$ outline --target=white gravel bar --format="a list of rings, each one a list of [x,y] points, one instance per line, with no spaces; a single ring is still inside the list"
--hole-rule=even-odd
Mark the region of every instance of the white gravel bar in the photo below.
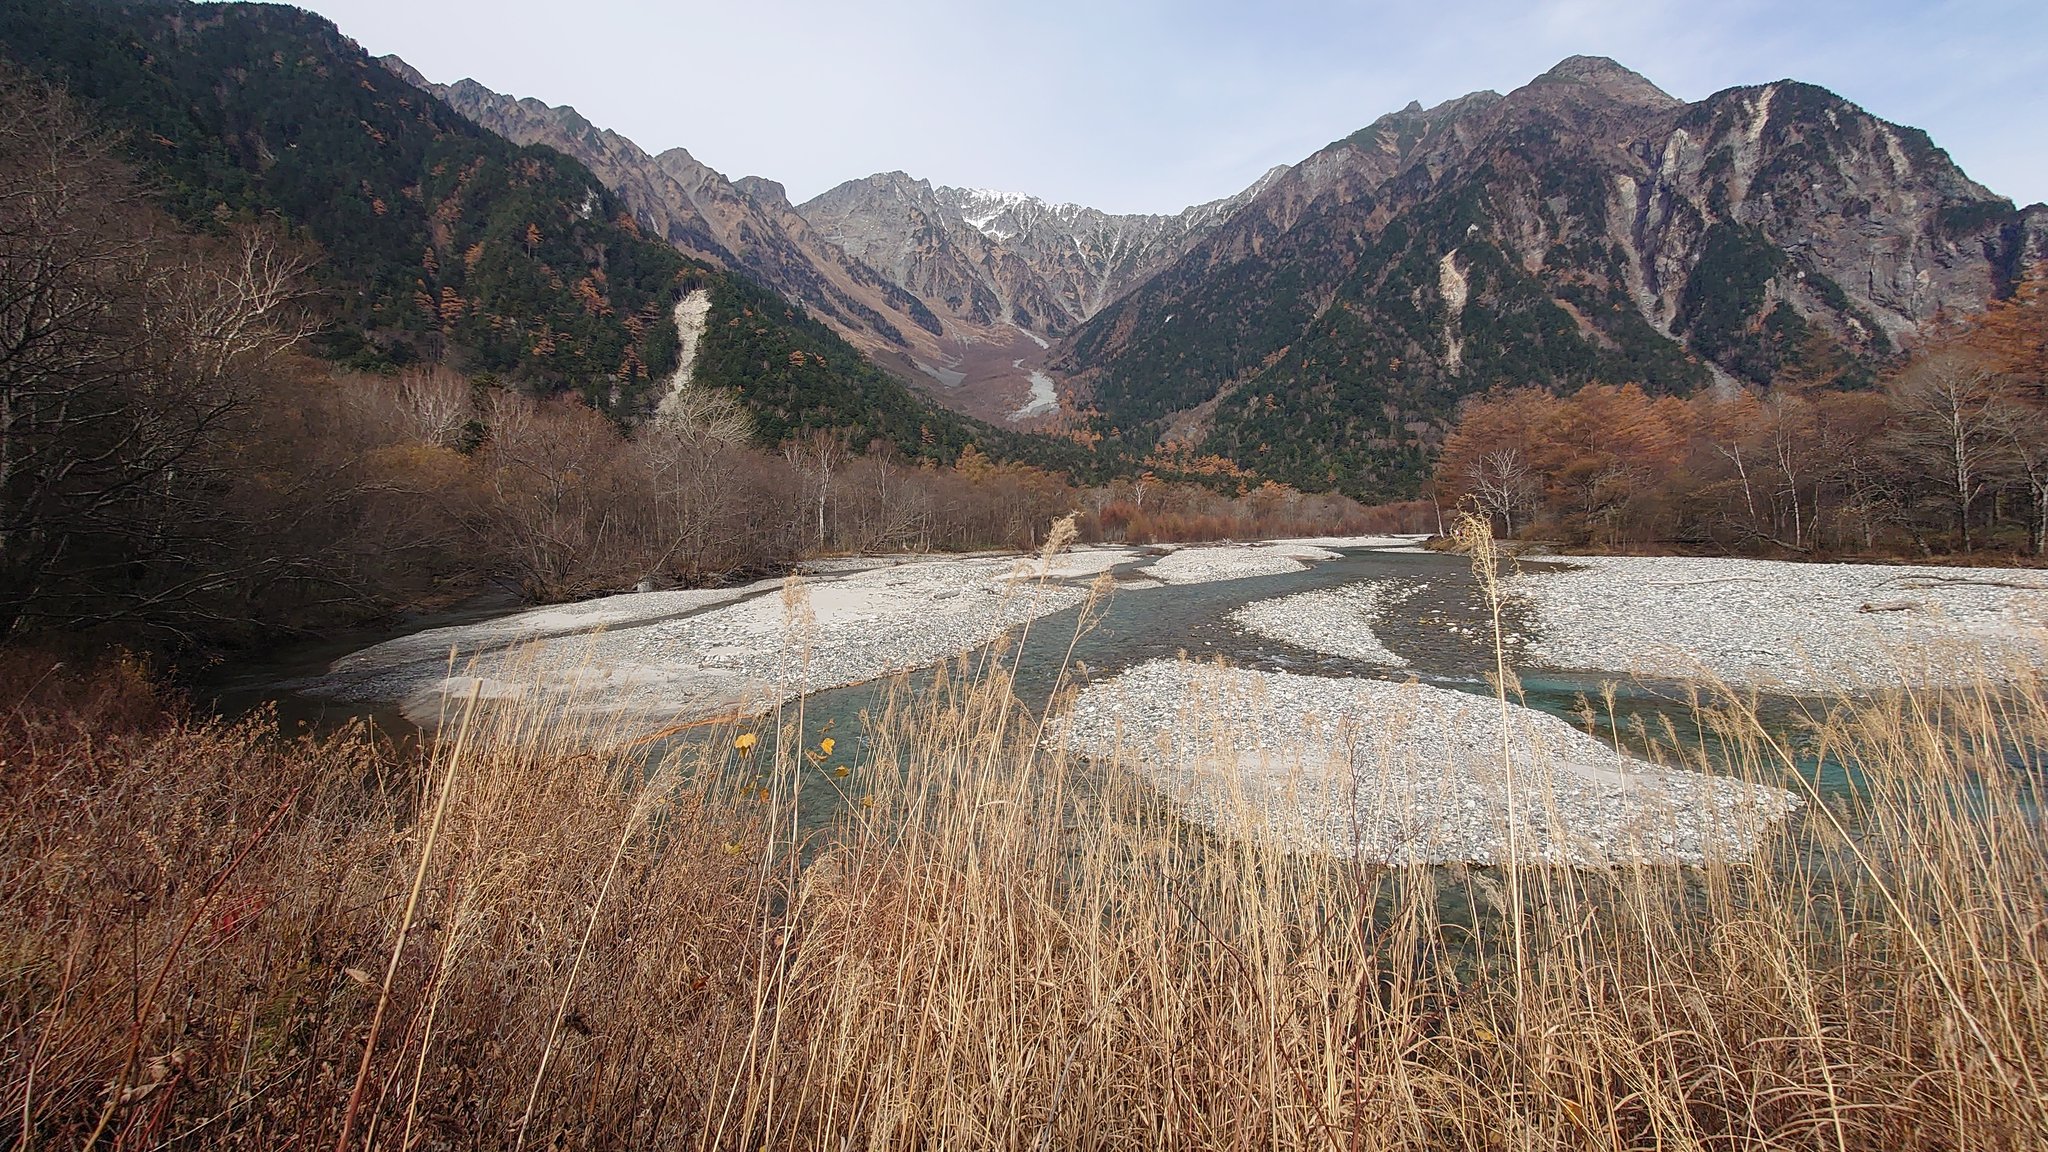
[[[1717,680],[1733,687],[1814,693],[1934,686],[1976,681],[2008,682],[2048,665],[2048,572],[2016,569],[1798,563],[1739,559],[1572,557],[1569,571],[1523,573],[1509,585],[1532,612],[1531,658],[1541,665],[1662,677]]]
[[[928,560],[855,571],[831,579],[774,581],[718,592],[629,594],[422,633],[365,649],[339,660],[309,691],[347,699],[396,700],[414,721],[431,723],[475,690],[487,701],[544,698],[563,713],[618,724],[623,735],[715,715],[760,713],[799,695],[922,667],[985,645],[1009,630],[1082,602],[1089,594],[1081,579],[1131,554],[1094,549],[1045,564],[1033,556]]]
[[[1141,570],[1145,575],[1168,584],[1197,584],[1301,571],[1308,567],[1308,562],[1335,559],[1340,554],[1314,545],[1290,543],[1258,543],[1193,546],[1176,548]]]
[[[1288,848],[1401,864],[1504,861],[1508,854],[1508,784],[1503,762],[1502,715],[1498,701],[1423,684],[1257,672],[1182,661],[1152,661],[1085,689],[1048,737],[1075,753],[1136,768],[1152,778],[1192,819],[1232,836],[1272,837]],[[1625,755],[1553,717],[1510,705],[1506,737],[1516,800],[1516,849],[1522,859],[1596,866],[1638,862],[1687,863],[1746,856],[1766,829],[1799,807],[1791,793],[1735,779],[1661,768]]]
[[[1411,534],[1320,537],[1308,537],[1273,540],[1268,543],[1280,545],[1304,545],[1326,549],[1341,548],[1407,553],[1428,552],[1422,545],[1432,537],[1426,534]]]
[[[1366,663],[1394,667],[1405,666],[1409,661],[1383,646],[1373,628],[1385,608],[1418,590],[1422,585],[1401,587],[1387,581],[1366,581],[1334,588],[1324,589],[1250,603],[1232,613],[1230,620],[1241,629],[1273,640]]]

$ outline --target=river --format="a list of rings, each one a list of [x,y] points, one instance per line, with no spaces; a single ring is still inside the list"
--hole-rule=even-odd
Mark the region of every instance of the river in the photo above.
[[[1091,626],[1075,635],[1083,608],[1068,608],[1031,622],[1022,647],[1010,653],[1016,695],[1035,716],[1044,709],[1065,668],[1071,681],[1106,678],[1145,661],[1179,656],[1220,658],[1239,667],[1323,676],[1408,680],[1489,696],[1494,662],[1490,624],[1480,589],[1465,558],[1419,551],[1341,547],[1337,557],[1297,571],[1204,583],[1120,587],[1103,604],[1088,609]],[[418,733],[392,700],[344,701],[308,689],[339,657],[382,640],[503,616],[508,605],[492,602],[418,619],[381,634],[354,634],[292,647],[212,681],[206,694],[230,714],[272,705],[286,730],[326,731],[358,716],[398,738]],[[1698,742],[1687,685],[1681,682],[1543,668],[1516,668],[1522,703],[1583,726],[1590,721],[1596,734],[1638,752],[1646,751],[1642,732],[1660,732],[1667,716],[1684,741]],[[1368,581],[1414,590],[1384,615],[1376,629],[1382,643],[1408,663],[1396,669],[1334,656],[1246,631],[1229,621],[1232,612],[1249,603]],[[858,756],[863,747],[862,713],[876,712],[896,677],[814,692],[801,702],[805,727],[815,733],[830,725],[842,750]],[[1825,705],[1796,697],[1761,696],[1761,717],[1773,734],[1796,744],[1807,718]],[[1510,600],[1505,621],[1511,634],[1532,628]],[[1119,565],[1115,574],[1128,578],[1152,558],[1148,556]],[[907,675],[910,691],[930,680],[928,669]]]

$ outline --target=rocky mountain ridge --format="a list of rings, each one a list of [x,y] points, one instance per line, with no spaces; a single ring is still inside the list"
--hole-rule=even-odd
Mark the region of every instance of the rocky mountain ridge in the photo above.
[[[818,230],[902,286],[954,313],[982,323],[1007,323],[1050,340],[1064,334],[1177,258],[1222,223],[1284,170],[1276,168],[1241,193],[1169,214],[1114,214],[1077,204],[1053,203],[1026,194],[937,186],[902,172],[881,173],[840,185],[799,206],[798,211]]]
[[[593,125],[573,108],[500,94],[466,78],[453,84],[436,84],[393,55],[381,62],[401,78],[439,97],[472,123],[521,145],[547,145],[585,164],[622,200],[642,229],[665,239],[688,254],[740,271],[801,305],[880,364],[957,411],[1001,421],[1033,405],[1035,373],[1044,360],[1045,343],[1007,323],[981,320],[971,313],[936,309],[819,232],[791,205],[780,183],[755,176],[733,181],[676,147],[653,156],[621,134]],[[1042,416],[1005,421],[1027,427],[1044,422]]]
[[[971,443],[985,456],[1077,469],[1093,464],[1078,445],[970,421],[914,392],[795,303],[731,263],[735,241],[714,231],[723,222],[671,174],[674,200],[658,236],[603,178],[558,147],[521,144],[480,126],[402,71],[372,58],[324,17],[282,4],[190,4],[178,0],[0,0],[0,56],[18,101],[44,83],[60,88],[135,168],[148,199],[176,223],[200,232],[238,221],[271,221],[305,248],[306,317],[315,329],[303,349],[343,368],[374,374],[432,364],[533,396],[574,395],[626,426],[653,415],[685,362],[692,381],[737,399],[764,447],[819,428],[841,432],[852,445],[886,444],[904,459],[952,461]],[[640,162],[623,140],[585,139],[587,152]]]
[[[565,109],[499,96],[469,83],[433,88],[474,121],[522,143],[548,143],[591,165],[648,226],[685,250],[739,269],[801,303],[883,364],[963,412],[1039,425],[1053,395],[1091,415],[1095,430],[1144,445],[1168,439],[1310,489],[1336,485],[1366,497],[1412,492],[1463,397],[1498,386],[1635,382],[1660,393],[1778,381],[1867,382],[1905,349],[2005,291],[2021,267],[2048,254],[2048,208],[2018,209],[1967,178],[1921,131],[1883,122],[1830,92],[1790,80],[1733,89],[1687,104],[1610,59],[1575,56],[1511,93],[1478,92],[1427,109],[1412,103],[1230,197],[1172,214],[1118,215],[1018,194],[949,187],[894,171],[847,182],[798,206],[765,177],[729,181],[677,148],[655,158]]]
[[[381,61],[404,79],[440,97],[467,119],[518,144],[543,144],[580,160],[623,199],[640,225],[690,254],[742,270],[809,307],[850,337],[902,347],[911,341],[905,328],[935,330],[939,323],[913,300],[878,283],[868,270],[853,264],[796,222],[781,219],[773,204],[748,194],[679,147],[652,156],[619,133],[593,125],[572,108],[502,95],[468,79],[445,85],[431,82],[393,55]]]
[[[1324,149],[1276,178],[1184,256],[1083,325],[1057,349],[1053,369],[1094,398],[1107,427],[1140,439],[1169,436],[1304,487],[1339,485],[1365,496],[1412,492],[1461,397],[1499,386],[1637,382],[1654,391],[1685,392],[1709,384],[1765,384],[1781,378],[1855,383],[1950,320],[1982,309],[2028,263],[2048,255],[2048,208],[2019,209],[1970,180],[1921,132],[1881,121],[1830,92],[1793,81],[1730,89],[1689,105],[1609,59],[1575,57],[1505,97],[1485,91],[1426,110],[1413,104]]]

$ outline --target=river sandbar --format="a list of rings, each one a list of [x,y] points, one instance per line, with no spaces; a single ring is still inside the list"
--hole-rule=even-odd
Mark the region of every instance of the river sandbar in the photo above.
[[[1155,781],[1192,819],[1233,835],[1270,836],[1290,848],[1393,863],[1502,862],[1508,855],[1507,779],[1503,759],[1503,715],[1498,701],[1415,682],[1323,678],[1174,661],[1151,661],[1084,690],[1050,736],[1072,752],[1134,767]],[[1506,717],[1506,740],[1517,802],[1516,845],[1521,858],[1593,866],[1633,862],[1696,862],[1746,855],[1766,828],[1798,807],[1788,792],[1735,779],[1660,767],[1624,754],[1551,716],[1510,704]]]
[[[1518,574],[1508,586],[1531,610],[1530,657],[1540,665],[1668,678],[1716,680],[1731,686],[1812,694],[2008,680],[2048,663],[2048,572],[2016,569],[1817,563],[1683,557],[1574,557],[1559,566]]]

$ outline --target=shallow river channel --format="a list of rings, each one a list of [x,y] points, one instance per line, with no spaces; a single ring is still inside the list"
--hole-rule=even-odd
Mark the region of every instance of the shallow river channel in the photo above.
[[[1465,558],[1418,551],[1344,547],[1337,557],[1297,571],[1193,584],[1123,580],[1104,603],[1086,608],[1091,626],[1075,635],[1084,608],[1069,608],[1030,622],[1023,647],[1004,658],[1014,663],[1016,696],[1036,715],[1045,708],[1064,668],[1070,683],[1086,684],[1154,659],[1218,658],[1242,668],[1320,676],[1410,680],[1491,697],[1495,657],[1485,600]],[[401,738],[417,731],[392,700],[339,700],[310,690],[311,683],[346,653],[398,636],[488,619],[506,609],[490,605],[422,619],[384,634],[348,636],[300,646],[216,680],[212,692],[221,708],[234,713],[269,703],[288,728],[330,729],[358,716]],[[1659,717],[1670,716],[1683,739],[1695,739],[1684,722],[1691,712],[1686,685],[1677,681],[1648,681],[1625,675],[1528,667],[1520,658],[1517,639],[1532,628],[1510,599],[1504,623],[1523,704],[1584,726],[1591,717],[1597,735],[1641,751],[1637,722],[1653,733],[1663,729]],[[1250,603],[1370,581],[1408,591],[1377,622],[1378,639],[1408,666],[1392,667],[1327,654],[1251,632],[1229,619],[1234,611]],[[876,710],[898,678],[888,678],[814,692],[802,702],[806,730],[831,726],[841,746],[852,753],[862,739],[861,713]],[[1792,697],[1763,697],[1762,717],[1770,730],[1795,742],[1804,717],[1815,704]],[[1128,579],[1150,556],[1119,565],[1113,574]],[[908,675],[912,692],[933,674],[928,668]],[[825,586],[835,577],[822,575],[813,586]]]

